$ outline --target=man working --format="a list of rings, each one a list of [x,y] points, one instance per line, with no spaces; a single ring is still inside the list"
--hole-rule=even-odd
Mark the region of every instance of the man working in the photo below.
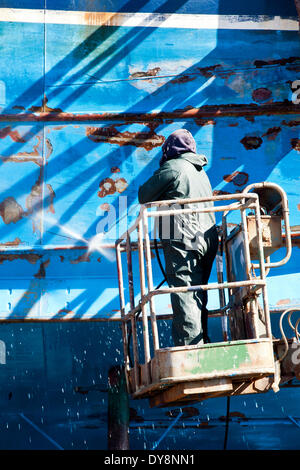
[[[176,215],[170,218],[163,216],[160,222],[160,236],[164,253],[166,268],[166,279],[170,287],[177,287],[191,285],[202,285],[207,284],[218,245],[218,236],[213,212],[201,213],[194,213]],[[196,153],[196,143],[190,132],[185,129],[180,129],[169,135],[162,148],[162,157],[160,161],[160,167],[139,189],[138,197],[141,204],[149,202],[164,200],[179,199],[207,197],[212,197],[212,189],[208,178],[203,168],[207,163],[206,157]],[[175,346],[199,344],[209,342],[207,331],[207,291],[200,290],[181,293],[171,293],[171,300],[173,312],[172,335]],[[203,202],[199,204],[186,204],[181,208],[202,207],[212,207],[213,202]],[[171,226],[167,227],[164,218],[169,220]],[[172,206],[166,208],[172,210]]]

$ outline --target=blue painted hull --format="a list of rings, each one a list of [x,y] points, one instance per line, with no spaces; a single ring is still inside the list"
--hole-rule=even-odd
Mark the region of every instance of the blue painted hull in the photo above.
[[[95,249],[92,243],[96,234],[104,230],[101,242],[108,245],[114,242],[136,215],[138,186],[157,168],[162,142],[173,130],[186,126],[195,137],[198,151],[206,154],[209,161],[207,169],[215,193],[236,193],[252,182],[271,181],[283,187],[289,199],[290,221],[295,235],[299,232],[300,187],[299,182],[299,109],[293,102],[292,83],[300,77],[300,50],[296,9],[293,2],[254,2],[161,1],[66,2],[63,11],[57,2],[27,1],[0,1],[0,164],[0,298],[1,340],[6,344],[6,364],[0,364],[1,384],[1,449],[53,448],[78,449],[106,449],[107,375],[109,366],[123,362],[116,266],[112,248]],[[279,394],[234,397],[229,449],[299,449],[298,427],[289,417],[300,418],[298,389],[282,389]],[[226,403],[221,397],[187,408],[184,418],[160,445],[165,449],[222,449]],[[132,449],[150,449],[173,419],[169,410],[150,410],[147,401],[131,402],[130,445]],[[299,251],[296,235],[291,261],[268,276],[270,308],[274,311],[299,304]],[[219,319],[210,322],[212,340],[220,340]],[[161,321],[161,340],[169,339],[169,323]],[[280,337],[278,326],[279,314],[273,313],[272,320],[274,335]],[[160,313],[171,313],[169,299],[164,299],[159,308]],[[154,265],[155,285],[161,280],[160,268]],[[218,296],[210,295],[210,308],[218,307]]]

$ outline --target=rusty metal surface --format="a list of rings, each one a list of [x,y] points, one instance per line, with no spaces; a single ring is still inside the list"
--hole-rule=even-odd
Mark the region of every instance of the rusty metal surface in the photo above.
[[[176,348],[167,348],[159,351],[157,359],[159,366],[156,378],[162,382],[169,382],[184,380],[192,380],[201,379],[205,380],[210,378],[246,376],[263,373],[270,374],[274,371],[273,350],[272,343],[268,340],[261,339],[259,340],[248,340],[231,342],[217,343],[200,347]]]

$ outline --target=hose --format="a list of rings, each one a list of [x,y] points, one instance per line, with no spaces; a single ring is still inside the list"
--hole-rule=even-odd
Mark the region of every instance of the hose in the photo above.
[[[298,319],[294,327],[290,319],[292,314],[296,311],[300,312],[300,308],[291,308],[286,310],[281,314],[281,315],[279,324],[281,333],[285,344],[285,350],[281,357],[277,360],[280,362],[285,358],[288,352],[288,342],[285,333],[284,334],[282,323],[284,318],[287,313],[288,315],[288,322],[290,326],[295,332],[296,337],[298,342],[299,342],[299,336],[298,327],[300,319]]]

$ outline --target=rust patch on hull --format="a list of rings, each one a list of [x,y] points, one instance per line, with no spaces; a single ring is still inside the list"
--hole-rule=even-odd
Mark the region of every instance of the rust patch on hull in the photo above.
[[[48,207],[46,212],[50,212],[54,214],[55,212],[53,201],[56,195],[51,185],[50,184],[46,184],[46,189],[47,195],[45,195],[45,200]]]
[[[43,112],[52,113],[62,113],[62,110],[59,108],[49,108],[47,104],[48,100],[46,96],[44,96],[41,106],[33,106],[28,110],[34,113],[39,113]]]
[[[99,193],[98,191],[98,196],[101,197],[105,197],[106,195],[110,195],[115,193],[115,183],[113,179],[108,177],[101,181],[99,185],[100,189]]]
[[[15,223],[22,219],[24,215],[24,212],[22,207],[17,202],[14,197],[6,197],[0,204],[0,215],[2,218],[4,223],[6,224]]]
[[[271,127],[273,128],[269,128],[262,136],[263,137],[267,137],[268,140],[275,140],[277,136],[281,131],[281,128],[279,127]]]
[[[282,126],[283,125],[290,127],[295,127],[300,125],[300,121],[295,120],[287,121],[283,120],[282,122]]]
[[[143,148],[148,151],[152,150],[153,148],[161,146],[164,142],[165,138],[156,134],[153,132],[135,132],[135,133],[126,131],[124,132],[119,132],[114,125],[109,127],[96,128],[94,127],[87,127],[86,134],[89,139],[96,143],[105,143],[116,144],[122,146],[130,145]]]
[[[46,277],[46,273],[45,269],[47,268],[50,263],[50,259],[47,260],[42,262],[41,262],[39,270],[34,276],[36,278],[41,279]]]
[[[41,173],[40,176],[36,183],[33,185],[30,194],[27,196],[26,201],[26,206],[28,210],[28,215],[31,215],[42,208],[42,192]],[[39,227],[36,227],[36,223],[32,218],[32,222],[33,232],[37,231],[36,230],[36,229],[40,230],[41,221],[38,222]]]
[[[34,264],[43,256],[35,253],[31,253],[21,254],[13,253],[15,254],[0,254],[0,264],[1,264],[5,261],[24,260],[28,261],[29,263]]]
[[[65,308],[60,310],[57,312],[57,315],[69,314],[73,314],[75,313],[71,310]]]
[[[299,152],[300,152],[300,139],[296,138],[292,138],[294,139],[291,139],[291,145],[293,149]]]
[[[100,206],[101,208],[101,209],[108,212],[110,209],[110,205],[108,203],[104,203]]]
[[[282,299],[278,301],[277,301],[276,305],[279,306],[283,305],[287,305],[291,303],[291,299]]]
[[[25,138],[20,136],[19,132],[16,130],[12,130],[10,125],[0,130],[0,139],[4,139],[8,136],[15,142],[20,143],[24,143],[26,142]]]
[[[280,65],[284,66],[285,65],[294,63],[300,61],[300,57],[290,57],[288,58],[274,59],[266,61],[262,60],[258,60],[254,61],[254,63],[255,67],[260,68],[265,66],[274,65]]]
[[[33,150],[30,152],[20,152],[7,156],[0,156],[2,163],[10,162],[14,162],[19,163],[32,161],[36,164],[41,167],[43,163],[42,152],[42,137],[37,134],[37,143],[33,146]],[[48,159],[51,154],[53,150],[52,144],[48,138],[45,142],[47,147],[46,159]]]
[[[272,91],[266,88],[258,88],[253,91],[252,96],[253,100],[259,103],[270,103],[272,102],[271,98],[272,94]]]
[[[132,79],[142,78],[149,77],[153,77],[157,76],[158,72],[161,70],[160,67],[155,67],[157,68],[149,69],[148,71],[144,72],[143,71],[139,72],[135,72],[132,74],[131,74],[129,78]]]
[[[79,256],[75,259],[74,260],[70,260],[70,263],[73,264],[77,264],[81,262],[88,262],[92,261],[90,259],[90,255],[86,253],[84,254]]]
[[[140,123],[151,122],[158,119],[162,121],[178,119],[200,118],[207,117],[221,117],[240,116],[247,118],[254,116],[268,115],[272,114],[274,115],[299,114],[300,106],[284,100],[271,103],[264,103],[260,104],[254,103],[237,104],[203,105],[198,108],[188,107],[171,111],[162,111],[150,113],[128,113],[124,112],[116,113],[94,113],[87,114],[59,112],[45,112],[37,114],[31,113],[9,114],[0,114],[0,122],[71,122],[74,126],[74,121],[78,122],[86,122],[97,121],[101,122],[112,121],[124,121],[124,123]]]
[[[262,143],[263,142],[261,137],[257,136],[246,136],[240,141],[244,146],[247,150],[249,150],[256,149],[260,147]]]
[[[209,78],[215,75],[215,72],[219,70],[216,70],[223,67],[219,64],[217,64],[215,65],[204,67],[198,68],[199,71],[201,75],[207,78]]]
[[[4,242],[0,243],[0,246],[18,246],[22,243],[20,239],[17,237],[12,241],[8,242]]]
[[[197,125],[203,127],[201,126],[212,125],[216,125],[216,121],[212,119],[195,119],[195,122]]]
[[[223,178],[226,182],[231,182],[235,185],[238,186],[242,186],[246,184],[248,182],[249,176],[247,173],[243,172],[235,171],[235,172],[229,175],[224,175]]]
[[[114,181],[113,179],[108,177],[101,181],[99,185],[100,191],[98,191],[98,196],[102,198],[103,197],[114,194],[116,192],[121,193],[127,189],[128,185],[128,184],[125,178],[118,178]]]
[[[183,75],[170,81],[170,83],[175,84],[179,84],[186,83],[192,81],[194,81],[197,77],[198,76]]]

